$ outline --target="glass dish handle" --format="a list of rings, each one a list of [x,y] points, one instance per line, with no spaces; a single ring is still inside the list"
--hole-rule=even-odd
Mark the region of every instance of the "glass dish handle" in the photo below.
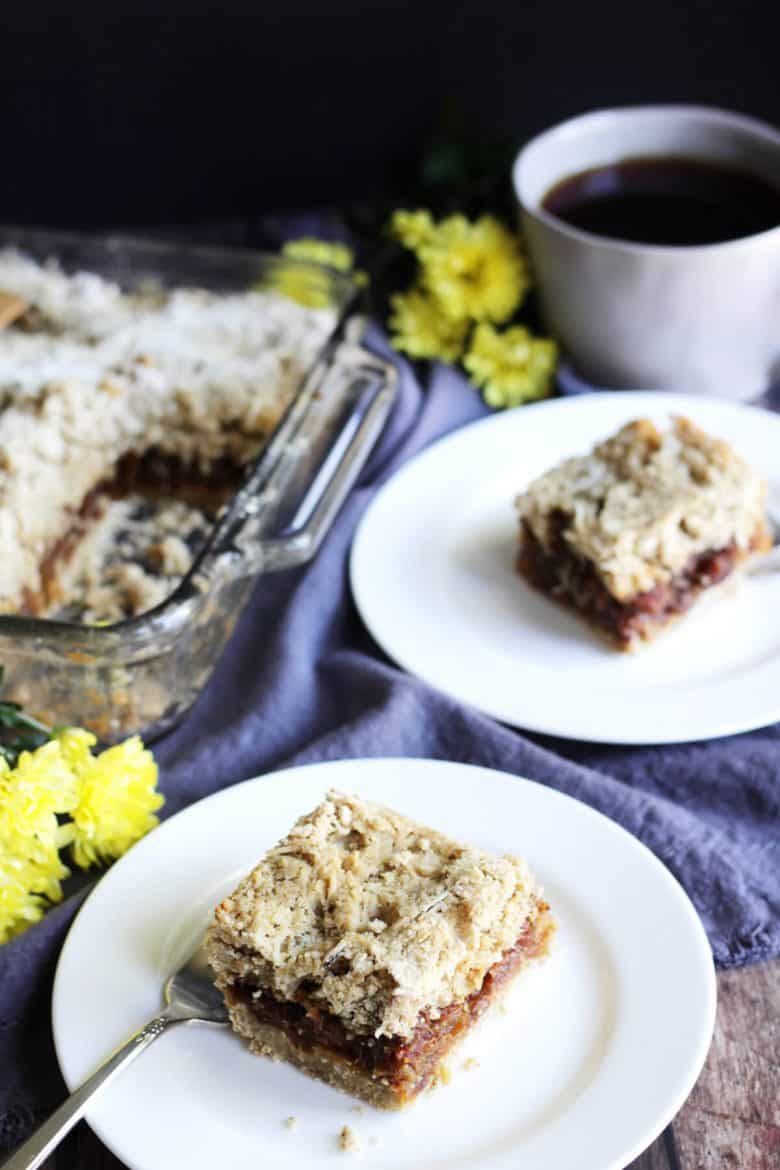
[[[395,367],[349,339],[340,344],[325,364],[313,392],[308,414],[291,438],[267,485],[250,501],[244,523],[230,535],[231,548],[224,551],[217,562],[233,576],[243,576],[299,566],[314,558],[331,525],[361,471],[382,430],[395,397],[397,377]],[[271,529],[282,502],[289,502],[290,490],[300,469],[306,487],[301,499],[294,502],[293,515],[279,532]],[[313,478],[304,470],[318,442],[324,449],[324,456]],[[335,406],[340,416],[335,423],[316,418]]]

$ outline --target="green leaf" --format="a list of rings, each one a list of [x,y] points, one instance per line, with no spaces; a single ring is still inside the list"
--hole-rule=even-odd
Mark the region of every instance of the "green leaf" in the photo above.
[[[0,755],[12,768],[17,763],[19,755],[24,751],[34,750],[48,740],[52,733],[49,727],[24,711],[19,703],[9,700],[0,700],[0,732],[16,731],[20,733],[14,736],[5,734],[0,741]],[[4,667],[0,664],[0,686],[4,677]]]

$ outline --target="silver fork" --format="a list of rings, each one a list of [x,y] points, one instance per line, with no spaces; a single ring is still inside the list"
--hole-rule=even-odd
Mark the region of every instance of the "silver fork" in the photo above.
[[[2,1170],[36,1170],[83,1115],[92,1099],[154,1041],[172,1026],[192,1022],[226,1024],[228,1018],[221,994],[214,985],[213,977],[201,945],[179,971],[167,979],[163,987],[164,1009],[135,1033],[66,1099],[52,1115],[2,1166]]]

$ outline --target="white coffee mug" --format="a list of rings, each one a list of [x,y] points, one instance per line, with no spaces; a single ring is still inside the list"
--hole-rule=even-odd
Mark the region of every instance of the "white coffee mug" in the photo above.
[[[661,105],[610,109],[578,116],[537,136],[520,151],[512,173],[524,232],[536,276],[545,323],[581,376],[603,387],[665,389],[743,399],[757,397],[780,379],[780,226],[748,237],[710,245],[660,246],[609,239],[572,227],[541,206],[553,185],[586,170],[644,156],[677,156],[732,165],[756,174],[780,187],[780,133],[765,123],[730,112],[688,105]]]

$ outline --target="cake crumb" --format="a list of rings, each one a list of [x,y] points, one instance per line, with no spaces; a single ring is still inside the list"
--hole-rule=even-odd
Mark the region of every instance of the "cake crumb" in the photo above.
[[[437,1073],[437,1081],[444,1085],[448,1085],[452,1079],[452,1075],[451,1068],[447,1065],[441,1065]]]
[[[352,1111],[358,1114],[362,1115],[365,1111],[365,1107],[361,1104],[357,1104],[352,1107]]]
[[[292,1130],[296,1128],[298,1124],[298,1118],[293,1115],[286,1117],[284,1124],[288,1130]]]
[[[344,1125],[339,1134],[339,1147],[342,1152],[359,1152],[361,1148],[361,1144],[358,1134],[348,1125]]]
[[[472,1056],[465,1060],[462,1066],[464,1070],[472,1070],[480,1067],[480,1062],[476,1058]]]

